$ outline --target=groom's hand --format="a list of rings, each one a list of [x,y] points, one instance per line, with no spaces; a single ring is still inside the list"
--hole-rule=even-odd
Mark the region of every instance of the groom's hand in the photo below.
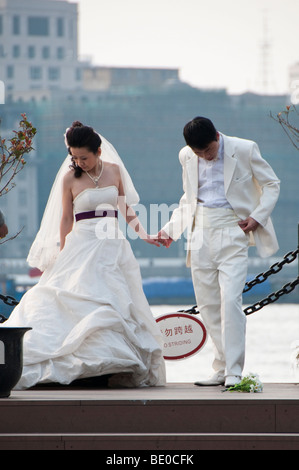
[[[249,217],[239,222],[239,225],[242,230],[246,233],[248,233],[251,231],[255,231],[259,225],[259,224],[256,220],[251,217]]]

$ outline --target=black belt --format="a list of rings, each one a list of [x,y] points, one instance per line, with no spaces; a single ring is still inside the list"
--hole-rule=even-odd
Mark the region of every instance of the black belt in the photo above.
[[[116,210],[99,210],[95,211],[91,211],[83,212],[75,214],[75,217],[76,221],[77,221],[85,219],[99,218],[108,217],[113,217],[118,218],[118,211]]]

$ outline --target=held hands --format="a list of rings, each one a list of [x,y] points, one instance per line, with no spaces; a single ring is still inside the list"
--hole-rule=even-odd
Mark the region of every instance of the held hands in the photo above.
[[[127,222],[131,227],[137,233],[139,237],[147,243],[160,247],[160,244],[168,248],[173,240],[164,232],[162,230],[156,235],[150,235],[146,232],[132,208],[126,205],[125,217]]]
[[[156,246],[160,246],[160,244],[167,248],[169,248],[169,247],[173,241],[173,239],[168,236],[163,230],[162,230],[158,232],[158,234],[151,237],[156,242]]]
[[[146,242],[153,245],[158,246],[159,248],[160,244],[168,248],[171,244],[173,240],[162,230],[159,231],[157,235],[149,235],[145,230],[139,220],[134,210],[130,207],[126,205],[126,208],[122,207],[122,213],[125,214],[126,221],[131,227],[138,235],[142,239]]]
[[[170,246],[173,240],[163,231],[162,230],[156,235],[149,235],[147,234],[145,238],[144,236],[144,240],[148,243],[160,247],[161,244],[167,248]]]

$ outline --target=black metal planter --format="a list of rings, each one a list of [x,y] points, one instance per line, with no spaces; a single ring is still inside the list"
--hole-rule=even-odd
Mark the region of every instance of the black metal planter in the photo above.
[[[32,328],[20,327],[1,327],[0,330],[0,398],[8,398],[10,395],[12,390],[21,378],[23,366],[23,335]]]

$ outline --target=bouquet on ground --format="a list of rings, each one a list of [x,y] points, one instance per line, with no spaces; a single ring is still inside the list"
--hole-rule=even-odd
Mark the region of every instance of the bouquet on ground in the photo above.
[[[233,386],[228,388],[227,391],[233,392],[233,391],[249,393],[261,393],[263,390],[263,385],[260,380],[258,375],[256,374],[250,373],[250,374],[242,378],[241,382]]]

